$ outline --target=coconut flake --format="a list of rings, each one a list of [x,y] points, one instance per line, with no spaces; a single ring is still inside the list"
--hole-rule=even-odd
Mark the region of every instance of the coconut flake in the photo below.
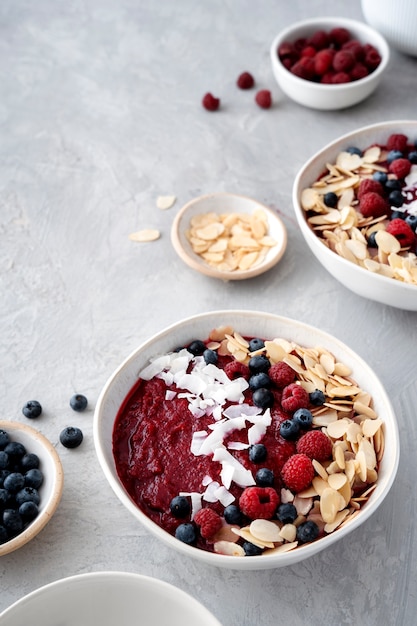
[[[234,502],[235,498],[224,486],[220,486],[216,491],[215,494],[219,502],[225,507],[229,505],[233,502]]]
[[[227,444],[227,448],[231,450],[244,450],[248,448],[250,444],[238,441],[232,441]]]
[[[195,515],[202,507],[202,494],[195,492],[180,492],[179,495],[181,496],[190,497],[191,501],[191,520],[193,519]]]
[[[176,397],[177,393],[175,391],[167,389],[165,395],[165,399],[169,401]]]

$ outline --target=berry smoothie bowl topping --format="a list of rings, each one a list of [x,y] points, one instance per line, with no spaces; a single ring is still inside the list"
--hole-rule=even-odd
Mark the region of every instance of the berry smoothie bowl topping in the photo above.
[[[384,276],[417,286],[417,146],[406,135],[393,134],[387,137],[386,145],[372,145],[364,149],[353,146],[349,146],[337,156],[335,163],[327,163],[323,174],[311,186],[302,190],[301,205],[311,228],[326,246],[337,254],[361,267]]]
[[[179,540],[203,550],[231,556],[255,556],[269,552],[284,552],[316,540],[337,529],[360,510],[375,488],[384,448],[384,424],[374,411],[372,397],[357,385],[348,367],[323,348],[306,348],[282,338],[244,337],[231,327],[213,329],[207,340],[197,339],[166,354],[155,356],[139,374],[139,380],[126,399],[116,418],[113,435],[113,452],[119,477],[130,496],[148,517]]]

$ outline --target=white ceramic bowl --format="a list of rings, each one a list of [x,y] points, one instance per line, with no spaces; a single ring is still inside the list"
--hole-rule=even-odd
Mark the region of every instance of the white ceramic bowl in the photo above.
[[[364,127],[353,132],[346,134],[325,146],[308,160],[298,173],[295,179],[293,187],[293,204],[297,220],[303,235],[310,249],[323,266],[338,280],[346,287],[361,296],[385,304],[402,309],[417,311],[417,286],[407,283],[372,272],[349,261],[330,250],[315,234],[306,221],[304,212],[301,206],[300,201],[302,190],[308,187],[323,173],[326,163],[333,163],[339,153],[351,145],[364,149],[376,142],[384,145],[390,134],[401,133],[407,135],[413,140],[417,139],[417,121],[388,121]]]
[[[173,222],[171,232],[171,240],[174,248],[179,256],[188,266],[197,271],[208,276],[226,281],[231,280],[241,280],[254,277],[265,272],[278,263],[285,251],[287,243],[287,234],[283,223],[276,213],[258,201],[245,196],[228,193],[213,193],[193,199],[180,209]],[[224,214],[222,213],[252,214],[259,209],[263,210],[267,217],[268,223],[268,234],[275,239],[276,245],[270,248],[262,261],[245,270],[221,271],[205,262],[203,258],[194,251],[186,233],[190,226],[190,220],[195,216],[209,213]]]
[[[366,21],[374,28],[383,35],[390,45],[406,55],[417,56],[417,34],[416,30],[417,16],[417,3],[413,0],[397,0],[395,3],[390,0],[362,0],[361,4],[363,13]]]
[[[23,423],[8,421],[0,421],[0,429],[8,432],[11,440],[19,442],[24,445],[28,453],[35,453],[40,459],[40,468],[44,476],[44,481],[39,490],[40,497],[39,514],[19,535],[0,545],[0,556],[7,554],[25,545],[41,531],[52,517],[58,506],[61,499],[64,478],[62,465],[59,456],[52,444],[46,437],[36,430]]]
[[[368,25],[362,22],[340,17],[320,17],[295,23],[281,31],[273,40],[270,50],[270,55],[273,73],[279,85],[285,94],[297,103],[314,109],[327,110],[335,110],[350,107],[366,99],[378,86],[389,62],[389,47],[381,34]],[[378,67],[369,75],[361,79],[347,83],[339,84],[322,84],[300,78],[288,71],[278,58],[277,50],[284,41],[293,42],[300,38],[310,37],[317,30],[327,31],[337,27],[342,27],[349,30],[353,38],[358,40],[363,44],[368,43],[376,47],[381,57],[381,61]]]
[[[103,471],[114,493],[135,518],[149,531],[176,551],[210,565],[241,570],[255,570],[275,568],[292,564],[316,554],[356,529],[375,512],[386,496],[393,482],[397,469],[399,457],[399,440],[395,416],[388,397],[376,375],[363,360],[337,339],[313,327],[293,320],[267,313],[234,310],[209,312],[185,319],[163,330],[144,343],[123,362],[106,383],[97,402],[94,418],[94,438],[97,456]],[[357,383],[373,396],[375,409],[385,423],[386,447],[381,464],[376,488],[366,505],[342,527],[313,543],[305,544],[285,553],[244,557],[229,556],[208,552],[181,542],[161,528],[143,513],[132,500],[123,486],[118,476],[113,455],[112,436],[116,416],[125,398],[137,380],[139,371],[148,363],[150,358],[168,352],[197,338],[206,339],[211,330],[224,325],[230,325],[244,336],[255,336],[272,339],[279,336],[294,341],[303,346],[321,346],[331,351],[337,359],[349,366]]]
[[[216,618],[199,602],[183,591],[165,582],[149,577],[137,574],[121,572],[104,571],[77,575],[58,580],[42,587],[25,596],[4,611],[0,616],[1,626],[14,626],[26,624],[33,624],[45,626],[56,626],[60,624],[67,626],[131,626],[136,623],[142,626],[182,626],[186,624],[198,624],[202,626],[221,626]]]

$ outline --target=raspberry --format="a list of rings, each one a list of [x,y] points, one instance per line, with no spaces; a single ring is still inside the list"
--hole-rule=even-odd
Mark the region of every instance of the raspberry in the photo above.
[[[219,108],[220,104],[220,99],[215,97],[210,93],[206,93],[203,98],[202,100],[202,104],[205,109],[209,111],[215,111]]]
[[[379,217],[388,214],[388,206],[384,198],[381,197],[378,193],[372,192],[368,192],[363,195],[360,200],[359,206],[359,210],[363,217]]]
[[[283,409],[292,413],[301,408],[307,408],[309,404],[309,396],[306,390],[300,385],[295,383],[292,383],[283,389],[281,404]]]
[[[337,27],[332,29],[329,33],[329,38],[330,42],[334,44],[338,47],[341,47],[345,43],[351,39],[350,32],[346,29],[342,27]]]
[[[289,58],[294,59],[298,56],[292,43],[285,41],[286,42],[282,42],[278,48],[277,53],[281,61],[286,58]]]
[[[352,39],[344,44],[343,43],[342,50],[349,50],[353,55],[356,61],[361,62],[365,59],[365,52],[364,48],[361,43],[357,40]]]
[[[321,77],[320,82],[323,84],[332,84],[333,82],[333,73],[332,71],[328,71]]]
[[[200,528],[200,533],[203,538],[209,539],[219,531],[222,526],[222,519],[219,514],[212,509],[208,508],[202,508],[196,513],[194,517],[194,521]]]
[[[404,158],[396,159],[389,164],[389,172],[397,176],[397,178],[402,179],[406,177],[409,173],[411,168],[411,163],[408,159]]]
[[[388,151],[394,150],[402,152],[406,151],[408,141],[408,137],[403,134],[391,134],[388,138],[386,147]]]
[[[366,193],[370,192],[374,192],[379,195],[383,196],[384,192],[384,187],[380,182],[373,179],[362,179],[359,186],[357,194],[358,199],[360,200],[362,196]]]
[[[293,492],[297,493],[307,488],[311,483],[314,477],[315,473],[311,459],[306,455],[302,453],[297,453],[288,459],[288,460],[284,465],[281,472],[282,479],[287,487]]]
[[[400,218],[396,218],[391,220],[387,226],[386,231],[397,238],[400,243],[402,247],[408,247],[412,245],[415,240],[415,236],[413,231],[409,224]]]
[[[313,80],[315,73],[315,64],[313,59],[309,57],[303,57],[292,66],[290,71],[295,75],[306,80]]]
[[[364,61],[365,66],[371,71],[375,70],[381,62],[381,57],[379,53],[376,49],[371,46],[366,53]]]
[[[314,33],[313,34],[308,41],[308,44],[312,46],[317,50],[321,50],[327,47],[329,43],[329,38],[327,33],[323,30],[319,30]]]
[[[357,62],[354,66],[350,72],[350,77],[352,81],[359,80],[369,75],[369,71],[368,70],[364,64],[360,62]]]
[[[282,361],[272,365],[268,372],[269,377],[278,388],[283,388],[294,382],[296,374],[294,370],[287,364]]]
[[[301,57],[309,57],[313,58],[316,54],[317,51],[314,46],[310,45],[307,45],[301,52]]]
[[[243,379],[248,380],[250,376],[250,372],[248,366],[235,360],[228,362],[224,367],[224,371],[230,380],[234,380],[240,377],[245,378]]]
[[[353,67],[355,63],[355,59],[352,53],[348,50],[340,50],[335,53],[332,64],[333,68],[336,72],[349,72]]]
[[[237,86],[241,89],[245,90],[249,89],[253,87],[255,82],[253,76],[248,72],[244,72],[239,75],[239,76],[237,80]]]
[[[338,72],[333,75],[332,82],[331,80],[332,84],[342,84],[350,82],[350,77],[348,73],[346,72]]]
[[[301,436],[296,445],[297,453],[306,455],[311,459],[315,459],[321,462],[325,461],[331,457],[332,453],[332,441],[320,430],[311,430]]]
[[[334,55],[334,51],[330,49],[323,49],[318,52],[314,58],[314,68],[315,72],[318,76],[322,76],[331,68],[333,60]]]
[[[268,109],[270,108],[272,104],[272,100],[271,93],[269,90],[261,90],[259,91],[258,91],[255,97],[256,102],[260,108]]]
[[[271,487],[248,487],[242,493],[239,500],[239,505],[242,512],[251,519],[270,519],[273,517],[280,502],[279,494]]]

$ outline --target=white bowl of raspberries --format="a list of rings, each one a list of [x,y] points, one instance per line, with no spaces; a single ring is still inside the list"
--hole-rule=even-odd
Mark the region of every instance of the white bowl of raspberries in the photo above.
[[[62,466],[59,456],[51,442],[39,431],[22,423],[11,421],[0,421],[0,556],[13,552],[35,538],[53,516],[61,500],[64,479]]]
[[[367,98],[378,86],[389,62],[389,47],[382,35],[363,22],[339,17],[326,17],[306,20],[291,25],[277,35],[271,45],[270,52],[273,73],[283,92],[296,102],[307,107],[323,110],[336,110],[353,106]]]
[[[346,287],[360,296],[391,306],[406,310],[417,311],[417,121],[385,121],[365,127],[336,139],[310,158],[297,174],[293,188],[293,205],[300,229],[310,249],[322,265]]]
[[[362,359],[334,337],[298,321],[263,312],[234,310],[208,312],[180,321],[146,341],[125,360],[105,384],[97,404],[94,419],[94,439],[99,462],[117,498],[148,531],[176,551],[210,565],[241,570],[267,569],[290,565],[320,552],[357,528],[376,511],[390,489],[398,468],[399,444],[396,420],[390,402],[377,376]],[[362,541],[360,532],[351,540]]]

